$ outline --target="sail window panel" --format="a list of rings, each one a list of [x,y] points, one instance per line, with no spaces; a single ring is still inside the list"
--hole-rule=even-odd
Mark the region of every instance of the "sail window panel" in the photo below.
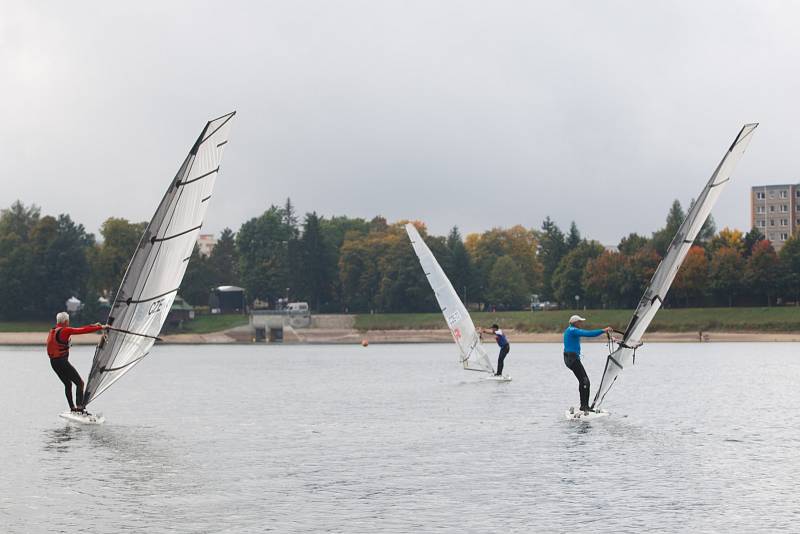
[[[187,248],[190,254],[200,230],[195,230],[161,243],[158,254],[154,256],[151,266],[151,274],[147,277],[145,286],[141,288],[140,293],[134,300],[143,300],[150,301],[178,288],[186,268],[186,264],[183,260],[187,257]]]

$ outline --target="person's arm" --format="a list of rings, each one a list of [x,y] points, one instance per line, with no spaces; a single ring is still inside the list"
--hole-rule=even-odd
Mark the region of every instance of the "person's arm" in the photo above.
[[[78,335],[90,333],[98,331],[103,329],[105,325],[101,325],[98,323],[94,324],[76,328],[68,327],[64,327],[61,331],[62,335],[62,339],[67,340],[70,336],[74,335]]]
[[[597,337],[601,335],[606,332],[606,329],[587,330],[581,329],[576,329],[577,335],[581,337]]]

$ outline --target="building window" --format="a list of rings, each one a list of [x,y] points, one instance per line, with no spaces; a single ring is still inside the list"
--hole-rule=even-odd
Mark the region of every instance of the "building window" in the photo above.
[[[770,226],[775,226],[776,224],[776,223],[775,219],[770,219]]]
[[[781,233],[780,236],[781,241],[786,241],[788,238],[788,234],[786,233]]]
[[[800,198],[800,189],[797,189],[796,192],[796,197],[799,198]]]
[[[770,208],[769,212],[775,212],[775,207],[776,206],[772,205],[768,208]]]
[[[785,190],[781,190],[783,191],[780,191],[780,198],[784,199],[787,198],[788,194],[789,193]]]
[[[763,192],[757,192],[756,194],[756,198],[760,200],[766,199],[765,198],[765,193]],[[800,193],[800,191],[797,192]],[[797,195],[800,196],[800,194]]]
[[[756,223],[758,227],[765,227],[765,220],[757,220]],[[799,222],[800,224],[800,220],[798,220]]]
[[[783,226],[788,226],[788,220],[786,219],[781,219],[780,221],[780,225]]]
[[[758,206],[756,212],[757,210],[757,213],[761,214],[765,213],[765,207],[763,206]],[[798,205],[798,211],[800,211],[800,205]]]
[[[775,197],[775,193],[774,191],[770,191],[769,196],[770,199],[774,199]]]

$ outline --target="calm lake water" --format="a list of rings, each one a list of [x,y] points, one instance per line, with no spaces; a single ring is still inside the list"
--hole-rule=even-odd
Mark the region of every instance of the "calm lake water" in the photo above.
[[[0,532],[576,532],[739,532],[800,530],[800,412],[797,405],[800,364],[797,344],[704,344],[648,344],[640,350],[635,368],[611,391],[605,406],[613,415],[590,423],[565,421],[564,410],[577,403],[577,381],[563,365],[560,345],[514,344],[505,369],[515,380],[507,384],[479,382],[479,374],[460,370],[452,345],[294,346],[162,346],[90,406],[107,417],[105,426],[73,426],[56,417],[65,407],[62,386],[50,368],[43,349],[0,347],[3,374],[0,497]],[[598,384],[606,353],[603,344],[583,347],[593,387]],[[77,347],[71,359],[84,377],[89,368],[92,349]]]

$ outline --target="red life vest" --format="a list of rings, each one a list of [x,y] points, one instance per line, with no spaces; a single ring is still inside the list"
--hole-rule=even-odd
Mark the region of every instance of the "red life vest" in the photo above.
[[[47,354],[52,359],[63,357],[69,355],[69,344],[59,341],[58,334],[62,329],[64,327],[54,327],[49,333],[47,340]]]

